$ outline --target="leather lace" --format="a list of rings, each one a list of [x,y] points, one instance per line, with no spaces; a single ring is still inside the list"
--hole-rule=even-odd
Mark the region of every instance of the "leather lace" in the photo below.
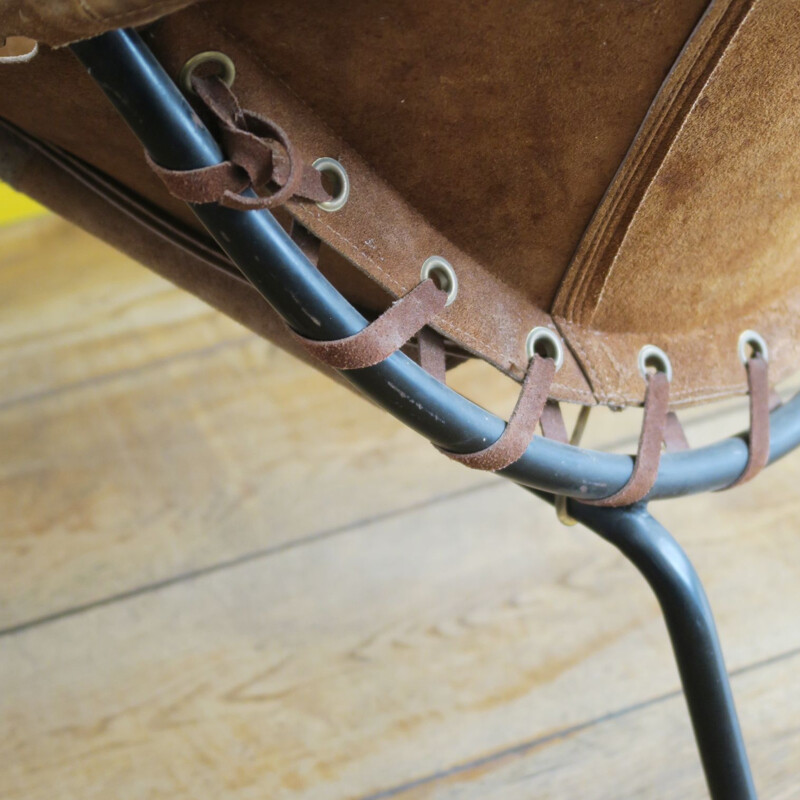
[[[749,359],[746,364],[748,387],[750,422],[750,429],[748,441],[748,459],[745,469],[737,479],[725,489],[732,488],[753,479],[768,463],[770,450],[770,408],[773,402],[768,377],[768,362],[758,355]]]
[[[207,113],[212,117],[227,159],[215,165],[191,170],[173,170],[157,165],[146,152],[147,162],[175,198],[194,204],[215,203],[238,210],[270,209],[284,204],[293,198],[319,202],[330,200],[331,195],[323,184],[321,172],[304,163],[298,150],[284,130],[274,121],[262,115],[242,108],[233,93],[218,76],[201,77],[196,75],[192,79],[192,85]],[[249,196],[243,193],[251,188],[256,196]]]
[[[616,493],[606,498],[578,501],[588,504],[602,506],[619,506],[630,505],[643,499],[653,486],[657,477],[663,442],[669,450],[679,451],[689,447],[676,414],[667,411],[669,384],[663,372],[648,377],[648,388],[646,393],[644,418],[633,471],[627,483]],[[565,444],[570,442],[559,404],[554,401],[548,401],[541,419],[542,432],[545,437]]]
[[[657,372],[648,376],[648,382],[644,404],[644,416],[632,473],[629,479],[621,489],[608,497],[595,500],[581,500],[580,502],[597,506],[614,507],[630,505],[644,499],[655,483],[658,473],[667,422],[669,395],[669,380],[664,372]]]
[[[334,368],[342,370],[360,369],[377,364],[399,349],[444,310],[448,295],[431,279],[427,279],[396,301],[388,310],[359,332],[351,336],[336,340],[312,340],[293,331],[294,338],[313,356]]]
[[[533,439],[546,405],[556,369],[555,361],[551,358],[534,355],[529,364],[516,405],[503,433],[495,442],[478,451],[464,454],[437,448],[450,458],[473,469],[496,471],[506,468],[521,458]]]

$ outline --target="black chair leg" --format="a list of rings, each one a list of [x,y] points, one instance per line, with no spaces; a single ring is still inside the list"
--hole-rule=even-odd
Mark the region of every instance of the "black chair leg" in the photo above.
[[[670,635],[710,794],[713,800],[755,800],[756,793],[711,609],[699,577],[684,551],[667,530],[651,516],[644,505],[620,509],[598,508],[571,502],[568,508],[573,517],[619,549],[637,568],[646,579],[658,598]]]

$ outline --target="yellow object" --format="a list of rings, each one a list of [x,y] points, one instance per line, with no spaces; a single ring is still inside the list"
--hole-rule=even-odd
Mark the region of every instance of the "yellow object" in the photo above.
[[[8,185],[0,183],[0,225],[6,224],[26,219],[46,213],[46,209],[28,197],[14,190]]]

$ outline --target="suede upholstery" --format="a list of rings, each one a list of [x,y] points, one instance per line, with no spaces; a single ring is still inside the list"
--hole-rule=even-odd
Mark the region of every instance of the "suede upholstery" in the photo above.
[[[743,371],[735,359],[738,337],[746,329],[758,330],[769,342],[772,378],[789,373],[800,363],[800,161],[797,156],[800,133],[800,16],[796,0],[764,0],[715,6],[674,69],[673,82],[681,81],[678,96],[660,95],[570,266],[553,309],[555,320],[581,358],[599,402],[625,405],[641,382],[629,368],[643,344],[654,343],[669,353],[676,372],[670,396],[674,402],[709,400],[742,390]]]
[[[668,352],[674,367],[673,405],[685,405],[746,390],[746,374],[736,355],[736,339],[743,328],[755,328],[769,340],[773,378],[789,374],[798,363],[800,171],[793,153],[800,123],[800,25],[795,0],[615,0],[602,4],[560,0],[461,3],[456,0],[329,3],[319,0],[212,0],[166,16],[144,29],[147,41],[173,76],[194,52],[218,48],[237,63],[236,91],[244,105],[273,118],[287,130],[309,161],[324,154],[341,160],[351,177],[351,199],[343,210],[329,215],[312,204],[292,201],[287,210],[325,242],[320,265],[349,298],[376,310],[415,285],[422,262],[434,253],[450,260],[459,275],[459,297],[435,325],[453,341],[519,379],[524,372],[526,331],[540,324],[558,328],[570,350],[552,390],[556,399],[621,406],[642,403],[645,387],[635,359],[643,343],[655,344]],[[30,64],[0,66],[0,114],[30,134],[75,154],[175,218],[196,226],[188,210],[169,196],[143,163],[142,150],[68,51],[44,49]],[[91,26],[72,3],[53,4],[46,18],[16,13],[37,3],[0,4],[0,33],[27,35],[55,45],[117,25],[124,15],[145,22],[189,3],[97,2]],[[30,162],[14,172],[19,185],[107,239],[119,241],[119,220],[76,210],[69,181],[29,179]],[[228,312],[251,323],[259,298],[254,308],[232,303]],[[158,267],[159,249],[140,247],[139,258]],[[187,267],[179,282],[200,294]],[[214,304],[225,307],[223,283]]]
[[[114,28],[141,25],[194,3],[199,0],[43,0],[3,0],[0,4],[0,37],[25,36],[52,47],[57,47],[94,36]]]

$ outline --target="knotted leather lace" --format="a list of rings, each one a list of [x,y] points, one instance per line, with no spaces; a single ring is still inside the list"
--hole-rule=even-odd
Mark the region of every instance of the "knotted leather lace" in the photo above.
[[[186,202],[197,204],[216,203],[239,210],[270,209],[284,204],[294,197],[321,203],[332,198],[323,184],[321,172],[303,163],[298,150],[284,130],[275,122],[264,116],[242,108],[234,94],[218,76],[202,77],[193,75],[192,85],[205,110],[212,119],[228,159],[217,164],[193,170],[173,170],[158,166],[146,152],[147,162],[173,196]],[[242,193],[251,188],[258,196],[248,196]]]

